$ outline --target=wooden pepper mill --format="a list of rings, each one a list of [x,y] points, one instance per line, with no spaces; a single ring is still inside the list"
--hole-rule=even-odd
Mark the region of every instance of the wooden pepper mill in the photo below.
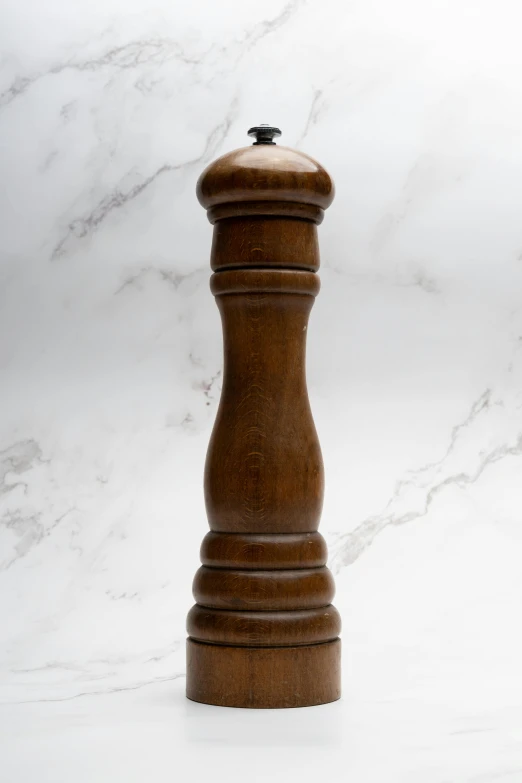
[[[340,697],[340,615],[331,604],[335,581],[326,566],[327,550],[324,538],[317,532],[323,501],[324,477],[320,447],[310,409],[305,376],[305,348],[308,317],[319,288],[319,252],[316,228],[333,199],[334,189],[329,173],[308,155],[274,144],[273,137],[282,135],[279,129],[261,125],[248,131],[256,140],[253,145],[228,153],[209,165],[198,180],[197,195],[213,226],[211,289],[221,313],[224,339],[224,378],[221,398],[205,464],[205,498],[210,529],[201,546],[201,566],[193,582],[194,604],[187,617],[187,698],[213,705],[259,708],[299,707],[332,702]]]

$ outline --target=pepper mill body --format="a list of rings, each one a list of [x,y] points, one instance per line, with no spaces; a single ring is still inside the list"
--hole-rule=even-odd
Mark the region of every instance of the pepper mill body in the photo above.
[[[324,490],[323,462],[306,389],[305,352],[309,313],[319,289],[317,227],[333,198],[333,184],[327,172],[311,157],[271,142],[278,130],[262,126],[250,132],[258,138],[255,144],[220,157],[201,174],[196,193],[214,226],[211,259],[211,287],[221,314],[224,345],[224,369],[222,394],[206,458],[204,488],[210,530],[201,546],[201,565],[192,584],[195,602],[187,617],[187,696],[194,701],[223,706],[269,708],[308,706],[334,701],[340,697],[340,616],[331,603],[334,593],[333,577],[326,566],[327,546],[318,529]]]

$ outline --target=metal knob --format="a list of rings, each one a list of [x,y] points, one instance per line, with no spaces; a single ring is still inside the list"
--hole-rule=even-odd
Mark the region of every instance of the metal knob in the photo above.
[[[253,145],[271,144],[275,144],[272,138],[281,136],[281,132],[279,128],[270,126],[267,124],[261,124],[261,125],[253,127],[248,130],[248,136],[257,138]]]

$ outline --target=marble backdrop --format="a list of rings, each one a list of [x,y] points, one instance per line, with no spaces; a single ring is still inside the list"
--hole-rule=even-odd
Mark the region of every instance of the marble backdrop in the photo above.
[[[220,318],[208,288],[211,228],[195,196],[196,177],[214,157],[248,143],[247,128],[262,121],[281,127],[281,143],[304,150],[324,163],[336,182],[337,196],[320,229],[322,290],[311,316],[307,359],[310,396],[325,459],[327,487],[321,530],[328,540],[344,627],[344,697],[347,704],[392,701],[399,711],[416,700],[440,716],[449,733],[490,731],[479,738],[483,756],[460,747],[462,770],[470,777],[416,777],[420,780],[522,780],[521,575],[522,543],[522,89],[521,8],[517,0],[266,0],[262,2],[147,0],[4,0],[0,37],[1,262],[0,275],[0,663],[3,704],[68,699],[87,693],[104,694],[184,677],[184,624],[201,540],[207,529],[202,490],[204,456],[220,393],[222,356]]]

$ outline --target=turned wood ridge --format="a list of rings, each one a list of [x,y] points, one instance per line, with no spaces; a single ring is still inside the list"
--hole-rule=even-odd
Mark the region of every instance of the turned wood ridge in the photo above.
[[[262,126],[249,130],[257,142],[220,157],[203,172],[197,184],[197,195],[213,226],[211,289],[221,313],[224,342],[224,373],[222,394],[206,458],[204,488],[210,531],[201,544],[201,563],[192,585],[195,602],[187,618],[187,698],[213,705],[261,708],[299,707],[332,702],[340,697],[340,616],[332,604],[334,580],[326,565],[327,547],[318,529],[323,500],[324,474],[320,447],[309,404],[305,374],[305,351],[308,316],[320,287],[317,227],[334,196],[334,186],[326,170],[306,154],[273,143],[279,129]]]

